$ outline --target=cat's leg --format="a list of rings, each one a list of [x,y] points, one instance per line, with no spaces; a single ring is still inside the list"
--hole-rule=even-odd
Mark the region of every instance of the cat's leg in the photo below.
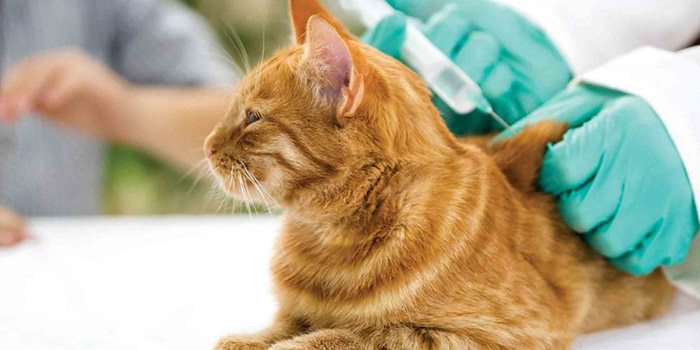
[[[439,330],[423,328],[416,328],[404,326],[390,326],[379,329],[366,330],[355,333],[348,330],[338,329],[330,329],[313,332],[290,339],[273,345],[269,350],[375,350],[379,349],[386,350],[469,350],[496,349],[503,348],[492,344],[479,344],[468,337]]]
[[[457,334],[437,329],[397,325],[395,326],[389,326],[379,329],[363,331],[360,335],[364,342],[365,349],[406,350],[463,350],[498,349],[500,347],[489,344],[482,344],[467,336]]]
[[[363,350],[374,350],[378,349],[387,350],[483,350],[506,349],[569,349],[573,337],[559,338],[552,338],[532,336],[525,336],[515,337],[511,332],[503,331],[486,332],[482,331],[471,334],[463,333],[459,334],[436,328],[415,327],[400,325],[394,325],[378,329],[362,331],[357,334],[363,342]]]
[[[241,335],[232,335],[221,338],[217,344],[214,350],[267,350],[273,344],[286,339],[290,339],[305,332],[307,328],[303,321],[284,315],[279,315],[268,329],[253,334]]]
[[[280,342],[269,348],[269,350],[363,350],[368,348],[362,344],[361,339],[355,334],[347,330],[339,329],[325,329],[298,336],[292,339]]]

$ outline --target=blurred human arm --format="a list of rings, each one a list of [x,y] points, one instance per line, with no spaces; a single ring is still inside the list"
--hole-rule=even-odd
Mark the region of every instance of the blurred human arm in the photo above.
[[[88,27],[92,39],[108,50],[88,53],[81,48],[46,51],[15,63],[3,78],[3,87],[0,93],[0,114],[11,119],[28,112],[38,112],[75,129],[103,138],[139,147],[188,168],[201,157],[201,144],[208,131],[224,113],[228,103],[228,92],[236,82],[237,75],[231,65],[223,59],[224,53],[204,19],[185,7],[173,1],[147,0],[117,0],[106,2],[97,2],[89,6],[89,15],[99,27]]]
[[[120,140],[174,160],[191,168],[193,164],[202,158],[201,147],[204,139],[217,120],[222,117],[229,103],[230,92],[240,76],[240,72],[225,58],[226,54],[205,19],[176,1],[148,0],[116,0],[101,4],[112,19],[110,31],[113,35],[113,53],[109,63],[117,73],[136,86],[131,90],[133,98],[131,127],[127,128],[131,133],[123,135]],[[155,139],[151,133],[154,129],[159,130]],[[179,87],[174,90],[167,87]]]
[[[0,247],[5,246],[11,246],[17,244],[28,237],[26,233],[26,225],[24,219],[15,213],[1,206],[0,207]]]
[[[104,65],[79,51],[62,51],[42,54],[26,59],[15,66],[3,80],[0,95],[0,119],[11,121],[26,113],[37,112],[71,128],[113,141],[140,147],[184,167],[190,167],[201,158],[201,144],[218,119],[224,114],[228,103],[229,93],[223,88],[162,88],[138,86],[131,84]]]

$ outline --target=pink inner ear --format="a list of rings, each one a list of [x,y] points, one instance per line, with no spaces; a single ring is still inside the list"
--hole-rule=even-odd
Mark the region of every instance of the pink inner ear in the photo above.
[[[351,73],[353,68],[353,62],[348,48],[344,41],[332,26],[325,20],[318,16],[312,16],[309,21],[307,31],[306,53],[308,62],[314,71],[315,75],[319,77],[327,84],[326,88],[335,93],[339,93],[343,87],[348,87],[350,82]]]

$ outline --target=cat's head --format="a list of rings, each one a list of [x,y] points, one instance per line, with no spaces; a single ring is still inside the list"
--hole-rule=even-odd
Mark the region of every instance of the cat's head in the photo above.
[[[415,74],[399,62],[364,44],[350,33],[315,0],[289,0],[295,40],[292,46],[277,53],[246,76],[236,89],[230,111],[208,137],[205,147],[211,167],[226,191],[243,200],[247,191],[254,200],[262,200],[255,190],[256,185],[284,206],[299,194],[299,189],[314,192],[340,186],[343,181],[365,167],[378,162],[395,163],[428,160],[451,148],[449,133],[431,102],[430,93]]]

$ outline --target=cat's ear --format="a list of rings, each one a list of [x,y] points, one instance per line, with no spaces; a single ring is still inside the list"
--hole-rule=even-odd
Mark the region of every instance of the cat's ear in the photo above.
[[[329,22],[320,16],[312,16],[309,20],[306,31],[307,35],[305,46],[304,61],[304,68],[308,73],[321,87],[320,92],[326,96],[323,97],[336,101],[338,108],[338,116],[348,116],[354,114],[361,102],[364,92],[364,83],[361,75],[357,70],[350,51],[346,42]]]
[[[345,39],[348,40],[354,39],[354,36],[348,32],[342,24],[317,0],[289,0],[289,8],[291,20],[293,27],[295,38],[297,44],[304,44],[307,33],[308,24],[311,17],[315,15],[321,16],[332,25],[340,36]]]

